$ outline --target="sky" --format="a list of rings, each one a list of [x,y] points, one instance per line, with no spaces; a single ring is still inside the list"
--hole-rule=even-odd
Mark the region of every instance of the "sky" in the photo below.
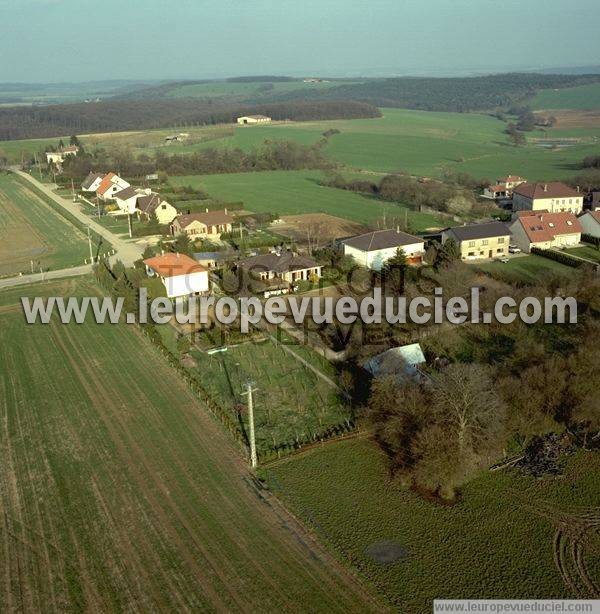
[[[386,76],[410,74],[439,75],[498,72],[509,70],[600,64],[600,36],[596,33],[600,15],[600,2],[593,0],[0,0],[0,82],[69,82],[123,79],[193,79],[248,75]]]

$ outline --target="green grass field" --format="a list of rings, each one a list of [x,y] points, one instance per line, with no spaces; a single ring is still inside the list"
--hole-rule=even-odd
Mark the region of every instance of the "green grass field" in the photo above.
[[[430,612],[434,598],[561,598],[591,597],[583,575],[598,579],[600,572],[600,551],[598,547],[600,512],[598,499],[600,455],[589,453],[570,458],[565,476],[537,479],[509,470],[494,473],[486,472],[465,487],[458,503],[450,508],[426,501],[410,491],[402,490],[390,476],[383,456],[374,443],[366,440],[354,440],[332,444],[280,462],[266,470],[267,479],[274,491],[285,500],[300,517],[311,523],[317,534],[345,561],[349,562],[389,597],[398,611],[413,614]],[[365,551],[374,543],[389,540],[406,549],[406,559],[387,565],[378,564]],[[577,532],[588,526],[588,540],[582,545],[581,559],[577,559],[577,547],[572,552]],[[561,570],[574,587],[569,589],[561,576]]]
[[[382,223],[384,213],[389,224],[394,218],[404,220],[405,213],[417,231],[429,228],[439,228],[447,225],[447,219],[426,213],[420,213],[400,204],[384,202],[355,193],[321,186],[317,183],[322,174],[318,171],[272,171],[270,172],[171,177],[170,182],[174,185],[190,185],[204,190],[211,196],[227,202],[243,201],[245,209],[256,212],[273,212],[284,215],[321,212],[366,224]]]
[[[247,150],[260,146],[266,140],[293,140],[307,145],[317,142],[328,129],[335,128],[341,132],[330,137],[325,150],[326,154],[346,167],[380,173],[400,171],[421,176],[441,177],[446,171],[464,171],[479,177],[494,178],[511,173],[521,175],[531,180],[558,179],[580,172],[578,165],[585,156],[597,153],[597,143],[591,138],[600,136],[600,125],[588,129],[556,127],[545,133],[538,130],[526,136],[533,138],[578,137],[580,141],[567,148],[552,150],[531,143],[517,148],[510,145],[504,132],[506,124],[490,116],[472,113],[443,113],[383,108],[383,118],[281,123],[263,126],[240,127],[232,125],[213,126],[185,129],[191,136],[184,142],[164,147],[164,137],[182,129],[171,129],[87,136],[81,139],[87,148],[129,145],[139,153],[150,154],[158,150],[168,153],[187,153],[207,147],[237,147]],[[31,153],[44,148],[45,140],[1,142],[0,147],[14,164],[19,161],[22,149]]]
[[[551,150],[532,144],[517,148],[510,145],[504,132],[506,124],[492,117],[479,114],[439,113],[398,109],[382,109],[383,118],[351,120],[334,120],[318,122],[304,122],[235,128],[233,134],[224,138],[200,143],[191,147],[185,144],[172,146],[171,150],[185,152],[195,148],[212,147],[237,147],[246,150],[259,146],[266,140],[292,140],[308,145],[319,140],[324,132],[334,127],[341,132],[329,138],[325,153],[346,167],[380,173],[401,171],[420,176],[440,177],[447,171],[460,171],[491,179],[511,173],[524,176],[531,180],[567,177],[580,171],[578,165],[584,157],[597,152],[597,145],[591,137],[600,135],[600,127],[587,129],[554,129],[546,133],[538,130],[526,136],[533,138],[577,137],[582,141],[562,150]]]
[[[571,88],[550,90],[542,90],[534,97],[530,104],[533,109],[547,110],[556,109],[570,109],[587,110],[600,109],[600,84],[596,83]]]
[[[31,260],[33,260],[35,269],[56,269],[85,264],[83,260],[89,256],[87,240],[81,232],[58,212],[48,204],[46,197],[12,174],[0,174],[0,276],[15,275],[21,272],[31,272]]]
[[[0,453],[0,611],[76,612],[81,611],[380,611],[362,588],[289,517],[272,497],[258,490],[230,439],[155,348],[134,327],[87,324],[26,326],[20,306],[22,290],[3,292],[0,301]],[[29,296],[86,295],[96,292],[90,282],[69,281],[29,287]]]
[[[533,282],[539,281],[541,278],[552,275],[563,275],[567,277],[572,275],[573,269],[563,264],[553,260],[536,255],[524,255],[511,258],[508,263],[504,263],[497,261],[472,265],[493,276],[508,283]]]

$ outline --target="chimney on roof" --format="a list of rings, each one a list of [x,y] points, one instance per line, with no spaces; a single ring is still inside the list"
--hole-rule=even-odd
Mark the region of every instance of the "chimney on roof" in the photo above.
[[[578,184],[576,187],[577,192],[579,193],[580,191],[580,187]]]
[[[227,215],[227,208],[224,209],[224,214]]]
[[[543,191],[546,192],[547,192],[547,188],[548,188],[547,184],[544,184],[543,187]]]
[[[209,211],[208,207],[206,207],[205,210],[206,213],[210,212]]]
[[[176,252],[176,258],[179,258],[179,252]]]
[[[164,249],[161,249],[161,255],[164,255],[165,252]]]
[[[396,231],[399,235],[400,232],[400,228],[398,224],[396,227]]]

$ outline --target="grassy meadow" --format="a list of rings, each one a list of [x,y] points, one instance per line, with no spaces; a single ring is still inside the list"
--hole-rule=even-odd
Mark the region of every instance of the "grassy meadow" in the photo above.
[[[246,210],[257,212],[273,212],[282,215],[290,215],[322,212],[364,224],[383,224],[384,215],[389,222],[395,218],[403,220],[406,215],[416,230],[445,227],[447,219],[433,214],[416,212],[404,205],[382,201],[355,193],[322,186],[317,183],[323,174],[319,171],[267,171],[269,172],[184,176],[171,177],[170,181],[173,185],[184,186],[188,185],[205,190],[212,197],[227,202],[243,202]]]
[[[534,109],[544,110],[561,109],[572,109],[585,110],[600,109],[600,83],[594,83],[570,88],[543,90],[536,95],[529,104]]]
[[[466,172],[478,177],[487,177],[491,179],[511,173],[517,173],[531,180],[567,177],[580,171],[578,165],[585,156],[596,153],[598,148],[593,136],[600,136],[600,126],[578,129],[557,127],[546,133],[539,129],[526,135],[531,139],[574,137],[581,139],[567,148],[553,150],[531,143],[523,147],[510,146],[504,131],[507,124],[491,116],[472,113],[442,113],[382,108],[383,118],[286,123],[263,126],[235,127],[233,134],[220,139],[198,143],[195,147],[237,147],[246,150],[259,146],[266,140],[292,140],[305,144],[317,142],[327,130],[336,129],[341,132],[330,137],[324,151],[331,158],[349,169],[362,169],[373,173],[404,172],[420,176],[442,177],[445,172]],[[173,145],[169,151],[190,151],[189,144]]]
[[[46,196],[38,192],[23,180],[12,174],[0,173],[0,276],[31,272],[31,263],[33,259],[35,269],[57,269],[84,264],[84,259],[89,257],[87,238],[63,216],[48,204]]]
[[[268,493],[259,491],[231,440],[156,349],[133,326],[86,323],[79,325],[26,325],[19,305],[23,289],[4,291],[0,297],[0,473],[0,611],[280,611],[380,611],[384,608],[372,601],[366,588],[361,586],[311,539]],[[65,281],[29,287],[29,296],[82,296],[97,292],[90,281]]]
[[[334,129],[341,131],[329,138],[324,151],[331,158],[347,169],[359,169],[378,174],[400,171],[420,176],[442,177],[445,172],[460,171],[492,179],[512,172],[533,180],[565,178],[580,171],[578,165],[585,156],[598,153],[597,139],[600,135],[600,126],[594,124],[584,128],[569,125],[526,133],[530,143],[523,147],[515,147],[509,144],[505,130],[506,124],[491,116],[473,113],[443,113],[384,108],[382,118],[278,123],[264,126],[247,126],[225,125],[89,135],[81,137],[85,147],[130,147],[138,153],[151,154],[156,151],[168,153],[187,153],[207,147],[228,147],[248,150],[259,146],[267,140],[291,140],[308,145],[319,141],[327,130]],[[20,160],[22,150],[30,154],[42,150],[48,143],[57,144],[58,139],[0,142],[0,148],[13,164]],[[537,145],[532,139],[565,138],[579,139],[568,147],[553,149]],[[189,132],[189,138],[181,143],[165,146],[164,136],[182,131]],[[572,90],[560,90],[557,94]]]
[[[509,283],[530,283],[539,281],[541,277],[558,275],[568,277],[572,275],[573,269],[561,263],[535,254],[530,255],[514,256],[510,258],[509,262],[505,263],[498,261],[479,263],[475,263],[472,265],[496,278]]]
[[[268,483],[299,517],[310,523],[318,536],[388,597],[398,611],[413,614],[430,612],[434,598],[583,598],[591,596],[586,578],[597,578],[600,570],[598,490],[600,486],[600,458],[598,454],[582,453],[570,458],[564,476],[537,479],[513,470],[483,473],[464,488],[459,501],[454,506],[444,506],[427,501],[411,491],[401,489],[389,474],[384,456],[372,441],[356,439],[331,444],[273,464],[265,472]],[[387,565],[376,562],[366,551],[373,543],[391,541],[405,549],[406,558]],[[586,543],[576,541],[579,530],[588,530]]]

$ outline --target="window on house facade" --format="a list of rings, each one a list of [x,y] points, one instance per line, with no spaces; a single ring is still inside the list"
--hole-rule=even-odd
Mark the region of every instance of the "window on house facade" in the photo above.
[[[503,244],[505,241],[505,237],[501,237],[497,239],[499,244]]]
[[[469,241],[468,247],[475,247],[476,243],[475,241]]]
[[[482,245],[484,245],[484,246],[489,244],[489,240],[487,239],[483,239],[482,241]]]

